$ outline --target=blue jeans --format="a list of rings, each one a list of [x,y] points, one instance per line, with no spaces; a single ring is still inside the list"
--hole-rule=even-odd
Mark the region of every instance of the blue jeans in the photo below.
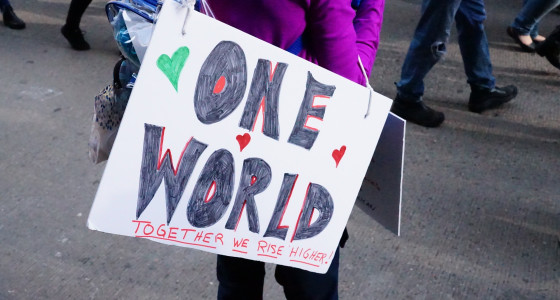
[[[458,33],[458,40],[468,84],[491,89],[495,87],[495,79],[492,74],[492,70],[486,34],[484,29],[483,22],[486,18],[486,14],[483,0],[423,0],[421,17],[417,26],[404,63],[402,67],[400,82],[396,83],[398,95],[404,100],[414,102],[421,101],[424,93],[424,78],[432,68],[443,56],[446,52],[446,44],[450,35],[451,26],[455,20]]]
[[[235,300],[239,299],[250,300],[258,300],[263,299],[263,288],[265,273],[265,267],[263,262],[255,261],[232,257],[218,255],[217,264],[217,275],[219,283],[217,300]],[[276,266],[275,275],[276,281],[283,286],[286,298],[290,300],[334,300],[338,299],[338,280],[339,258],[339,250],[337,250],[328,271],[324,274],[315,273],[295,268],[278,265]]]
[[[560,0],[524,0],[524,4],[522,9],[512,23],[511,26],[515,29],[522,35],[529,35],[533,38],[538,35],[538,27],[541,19],[552,10],[557,6],[560,5]]]

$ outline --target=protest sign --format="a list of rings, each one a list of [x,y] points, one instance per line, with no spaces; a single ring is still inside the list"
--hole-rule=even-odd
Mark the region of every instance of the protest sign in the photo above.
[[[324,274],[328,268],[352,209],[390,108],[391,100],[309,62],[213,19],[167,0],[162,9],[99,187],[88,220],[89,229],[116,234],[145,238],[167,244],[188,247],[220,254],[286,265]]]
[[[397,116],[392,113],[389,113],[371,162],[366,174],[364,181],[357,198],[356,205],[371,217],[393,233],[400,235],[401,202],[402,196],[402,181],[404,152],[405,130],[406,121]]]

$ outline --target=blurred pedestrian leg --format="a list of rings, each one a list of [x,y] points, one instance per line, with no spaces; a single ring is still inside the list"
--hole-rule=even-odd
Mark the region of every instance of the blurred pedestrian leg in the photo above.
[[[540,56],[546,57],[549,62],[554,66],[560,70],[560,25],[558,25],[552,33],[546,37],[546,40],[537,46],[536,51]]]
[[[0,0],[0,11],[2,12],[4,25],[12,29],[24,29],[26,25],[24,21],[19,18],[15,13],[9,1],[10,0]]]
[[[539,35],[538,29],[541,19],[560,4],[560,0],[524,0],[524,4],[523,7],[511,24],[507,29],[507,33],[515,42],[519,44],[523,51],[528,52],[534,52],[535,50],[536,44],[545,40],[543,36]]]
[[[80,25],[81,19],[85,11],[92,1],[93,0],[72,0],[69,8],[66,23],[61,29],[61,33],[68,41],[73,49],[80,51],[85,50],[89,50],[90,46],[84,38],[82,30],[80,29]]]
[[[496,87],[489,51],[488,42],[483,23],[486,19],[486,13],[483,0],[457,0],[449,1],[423,0],[420,20],[417,26],[402,68],[400,81],[396,83],[397,89],[397,95],[393,104],[391,111],[406,120],[427,127],[438,127],[444,120],[444,113],[433,110],[423,103],[424,88],[424,79],[432,68],[446,53],[446,48],[453,23],[455,21],[458,35],[458,40],[467,81],[471,87],[471,94],[469,100],[469,111],[480,113],[485,110],[498,107],[514,98],[517,94],[517,88],[513,86]]]

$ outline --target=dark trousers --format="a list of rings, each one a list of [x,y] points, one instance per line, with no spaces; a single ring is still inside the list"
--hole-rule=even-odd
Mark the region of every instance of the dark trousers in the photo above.
[[[92,1],[93,0],[72,0],[68,11],[66,22],[66,26],[70,28],[71,29],[78,29],[81,21],[81,19],[85,11]]]
[[[243,300],[263,299],[263,288],[265,273],[265,266],[263,262],[254,261],[238,258],[218,255],[217,262],[217,275],[219,283],[218,294],[218,300],[232,300],[245,299]],[[283,286],[285,296],[289,300],[334,300],[338,299],[338,280],[339,258],[339,249],[336,250],[334,257],[328,271],[324,274],[315,273],[295,268],[279,265],[276,266],[275,273],[275,278],[278,283]]]

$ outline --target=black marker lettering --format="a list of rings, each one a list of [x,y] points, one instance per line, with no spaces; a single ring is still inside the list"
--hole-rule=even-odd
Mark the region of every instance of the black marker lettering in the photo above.
[[[194,99],[194,105],[196,114],[199,120],[205,124],[212,124],[220,121],[232,113],[242,100],[245,92],[247,81],[247,70],[245,56],[243,51],[240,46],[233,42],[229,41],[222,41],[214,48],[202,65],[197,82]],[[214,93],[217,82],[223,82],[224,86],[218,93]]]
[[[193,138],[188,143],[177,165],[177,171],[174,170],[170,153],[166,152],[163,159],[159,162],[162,138],[164,128],[149,124],[145,124],[144,148],[143,149],[142,162],[140,174],[140,182],[137,206],[136,218],[139,218],[142,213],[152,200],[161,183],[162,179],[165,178],[165,189],[167,213],[167,224],[169,224],[187,183],[200,156],[207,146]]]
[[[250,232],[259,233],[259,221],[257,209],[254,197],[257,194],[265,190],[270,183],[272,173],[269,165],[264,160],[257,158],[249,158],[244,161],[240,182],[235,202],[225,227],[227,229],[233,230],[236,228],[244,207],[246,208]]]
[[[187,208],[187,219],[193,226],[199,228],[211,226],[217,222],[223,215],[226,211],[231,199],[233,193],[234,177],[234,162],[232,154],[223,148],[214,152],[207,161],[194,188],[192,195]],[[212,186],[215,190],[211,198],[208,198],[208,193]]]
[[[271,79],[271,62],[260,58],[255,69],[249,93],[245,107],[240,123],[240,127],[250,130],[253,130],[254,125],[261,106],[264,108],[263,117],[264,124],[263,129],[264,134],[278,141],[279,135],[278,106],[280,89],[285,72],[287,68],[287,64],[283,63],[278,63]]]
[[[315,80],[310,72],[308,72],[308,77],[306,87],[306,91],[294,126],[291,134],[288,140],[291,143],[302,147],[309,150],[313,145],[318,135],[318,130],[309,129],[305,125],[309,116],[310,116],[322,119],[325,113],[325,107],[313,107],[313,101],[316,96],[324,96],[328,97],[332,96],[336,88],[337,87],[323,84]]]
[[[293,239],[294,240],[306,239],[317,235],[324,230],[330,221],[334,210],[334,204],[332,198],[329,193],[325,188],[318,184],[310,183],[307,193],[304,206],[301,210],[300,215]],[[320,214],[314,223],[310,224],[314,210],[318,210]]]

